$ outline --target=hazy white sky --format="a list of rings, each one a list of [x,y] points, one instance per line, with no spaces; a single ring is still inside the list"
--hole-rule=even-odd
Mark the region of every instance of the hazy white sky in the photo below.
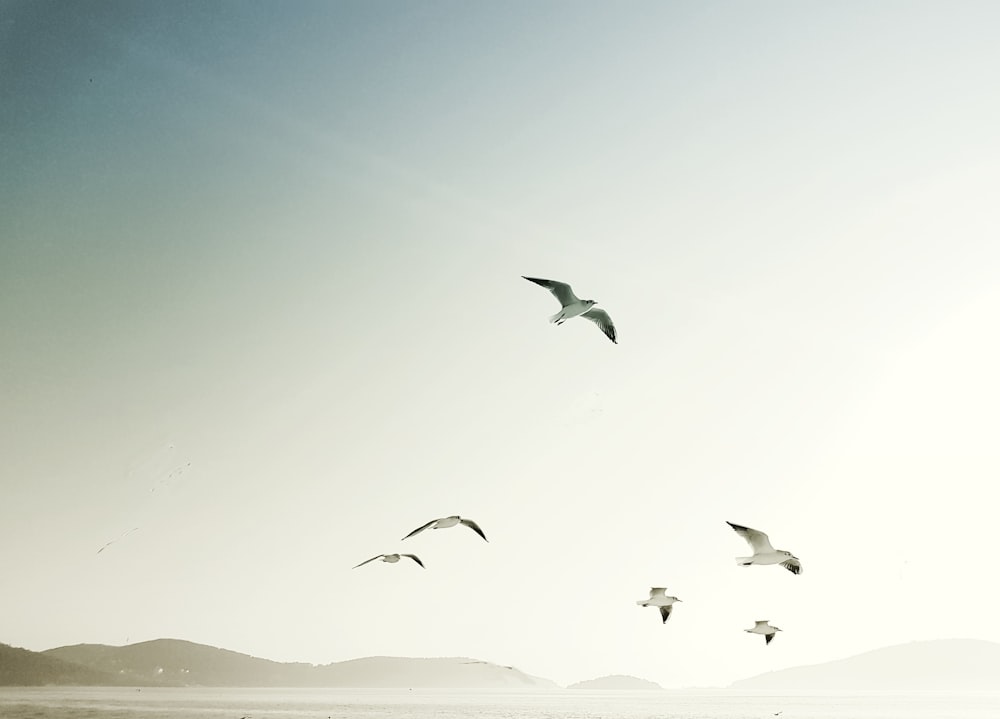
[[[0,641],[37,650],[79,642],[126,643],[169,635],[282,661],[328,662],[370,655],[481,657],[566,683],[606,673],[631,673],[671,686],[705,685],[908,640],[963,636],[1000,641],[993,525],[1000,473],[1000,285],[999,5],[991,2],[433,3],[5,3],[0,6],[0,505]],[[554,328],[555,300],[521,274],[564,280],[609,311],[619,330],[617,347],[582,319]],[[734,564],[747,547],[724,521],[757,527],[802,559],[804,574]],[[453,513],[477,519],[491,543],[460,527],[398,540],[423,522]],[[655,611],[634,605],[655,584],[684,599],[664,627]],[[352,566],[377,553],[414,551],[428,568],[409,563]],[[766,618],[784,630],[770,646],[741,631]]]

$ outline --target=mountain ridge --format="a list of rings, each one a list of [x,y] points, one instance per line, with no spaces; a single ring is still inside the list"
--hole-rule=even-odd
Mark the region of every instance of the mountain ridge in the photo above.
[[[163,638],[128,645],[76,644],[36,652],[0,643],[0,685],[183,686],[379,688],[485,688],[554,689],[560,686],[548,679],[527,674],[516,668],[466,657],[410,657],[372,656],[319,665],[300,662],[283,663],[185,640]],[[940,639],[917,641],[878,648],[843,658],[758,674],[715,689],[722,691],[815,692],[854,690],[1000,690],[1000,643],[973,639]],[[569,684],[570,689],[663,689],[658,683],[623,675],[611,675]]]
[[[0,686],[32,686],[55,685],[100,684],[113,685],[117,683],[114,676],[71,662],[22,648],[0,643]]]
[[[172,686],[297,687],[329,687],[514,688],[525,689],[558,687],[550,680],[529,675],[511,666],[504,666],[464,657],[433,658],[387,657],[366,657],[320,665],[297,662],[283,663],[184,640],[164,638],[117,647],[107,645],[83,644],[59,647],[44,651],[42,655],[90,668],[116,678],[117,683]]]
[[[728,688],[746,691],[799,691],[808,692],[870,690],[1000,690],[1000,643],[974,639],[920,640],[878,648],[840,659],[782,669],[756,675],[731,683]]]
[[[597,690],[630,691],[663,690],[662,686],[657,683],[630,675],[614,674],[581,681],[568,685],[566,689],[579,690]]]

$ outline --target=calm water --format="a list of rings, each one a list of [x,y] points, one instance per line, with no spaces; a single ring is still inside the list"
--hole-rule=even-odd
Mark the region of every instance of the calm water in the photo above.
[[[771,717],[780,711],[781,719],[993,719],[1000,717],[1000,693],[847,694],[827,696],[739,696],[724,692],[605,692],[557,691],[519,692],[510,691],[283,689],[137,689],[64,687],[28,688],[0,687],[0,716],[4,719],[213,719],[250,717],[254,719],[344,719],[383,717],[419,719],[473,717],[480,719],[752,719]]]

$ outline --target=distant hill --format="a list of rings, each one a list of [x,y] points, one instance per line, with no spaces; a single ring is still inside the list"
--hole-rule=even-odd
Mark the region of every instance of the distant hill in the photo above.
[[[632,691],[643,690],[662,690],[661,686],[654,682],[628,675],[610,675],[571,684],[566,688],[570,689],[591,690],[628,690]]]
[[[360,687],[489,688],[558,688],[557,684],[550,680],[529,675],[511,666],[503,666],[467,658],[430,658],[422,659],[391,657],[371,657],[340,662],[319,667],[332,682],[323,686]]]
[[[882,648],[840,660],[771,672],[735,682],[729,688],[743,691],[796,692],[855,690],[1000,690],[1000,643],[967,639],[951,639],[914,642]]]
[[[83,644],[61,647],[44,651],[45,655],[93,669],[129,684],[157,685],[246,686],[296,686],[305,685],[302,679],[313,667],[308,664],[285,664],[257,658],[227,650],[175,639],[160,639],[124,646],[113,646],[94,644]]]
[[[86,644],[62,647],[45,651],[45,656],[73,663],[115,678],[117,683],[176,686],[313,687],[512,688],[555,688],[554,682],[526,674],[517,669],[466,658],[420,658],[372,657],[322,665],[276,662],[222,649],[175,639],[159,639],[120,647]]]
[[[40,653],[0,643],[0,686],[78,685],[91,685],[98,684],[111,685],[117,682],[111,675]]]

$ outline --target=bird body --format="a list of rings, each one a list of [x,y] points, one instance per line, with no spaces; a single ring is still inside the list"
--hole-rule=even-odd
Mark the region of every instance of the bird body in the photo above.
[[[802,569],[800,560],[787,550],[777,550],[771,544],[767,535],[760,531],[726,521],[728,525],[749,543],[754,554],[749,557],[737,557],[736,562],[741,566],[779,564],[794,574],[800,574]]]
[[[486,541],[488,541],[483,531],[475,521],[461,517],[457,515],[436,519],[429,522],[414,530],[404,537],[403,540],[407,539],[427,529],[431,528],[435,529],[448,528],[461,524],[470,528]]]
[[[609,315],[602,309],[595,308],[597,302],[593,300],[582,300],[576,296],[569,284],[546,279],[523,276],[523,278],[549,290],[561,304],[561,310],[550,317],[550,322],[560,325],[570,318],[581,316],[595,323],[613,343],[617,344],[617,336],[615,327]]]
[[[781,629],[769,624],[768,620],[756,620],[753,628],[744,630],[745,632],[764,635],[766,644],[770,643],[774,637],[776,632],[781,631]]]
[[[673,604],[683,601],[674,596],[666,596],[666,588],[660,587],[654,587],[650,589],[650,595],[648,599],[635,601],[637,605],[645,607],[651,606],[659,608],[663,623],[666,623],[673,609]]]
[[[423,568],[425,568],[424,564],[416,555],[410,554],[402,554],[395,553],[391,554],[386,554],[378,555],[361,563],[352,568],[357,568],[375,560],[380,560],[387,563],[395,563],[399,562],[401,557],[405,557],[410,558]]]

